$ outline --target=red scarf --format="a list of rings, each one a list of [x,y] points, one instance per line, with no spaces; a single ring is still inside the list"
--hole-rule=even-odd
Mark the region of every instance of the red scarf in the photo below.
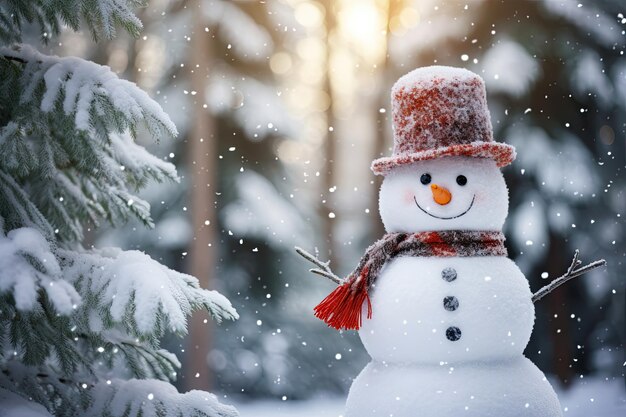
[[[369,292],[385,263],[398,256],[470,257],[475,256],[506,256],[507,252],[504,246],[504,235],[497,231],[440,231],[438,232],[399,233],[389,233],[369,247],[360,261],[356,269],[330,294],[315,307],[315,316],[321,319],[331,327],[338,329],[351,329],[358,330],[362,323],[362,303],[367,300],[367,319],[372,317],[372,308],[369,296]]]

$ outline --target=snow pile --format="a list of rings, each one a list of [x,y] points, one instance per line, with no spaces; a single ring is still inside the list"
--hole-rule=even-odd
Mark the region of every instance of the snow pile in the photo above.
[[[25,311],[33,310],[37,306],[39,297],[38,292],[42,289],[58,312],[65,315],[70,314],[80,301],[80,297],[72,285],[62,280],[60,266],[51,250],[50,245],[37,229],[24,227],[10,231],[6,236],[0,232],[0,293],[11,292],[18,310]]]

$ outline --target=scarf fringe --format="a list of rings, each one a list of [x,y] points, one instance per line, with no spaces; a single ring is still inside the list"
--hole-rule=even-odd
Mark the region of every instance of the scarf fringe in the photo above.
[[[339,330],[343,329],[348,330],[358,330],[362,324],[363,303],[367,300],[367,319],[371,319],[372,315],[372,307],[366,284],[366,279],[362,275],[355,289],[352,282],[347,282],[339,286],[314,308],[315,316],[324,321],[328,326]]]

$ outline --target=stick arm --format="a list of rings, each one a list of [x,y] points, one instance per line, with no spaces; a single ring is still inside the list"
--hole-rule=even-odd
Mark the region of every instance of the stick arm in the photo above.
[[[313,273],[329,279],[339,285],[343,285],[344,281],[343,279],[334,274],[329,265],[331,261],[324,262],[312,254],[301,248],[296,245],[295,249],[298,254],[310,262],[317,266],[317,268],[312,268],[308,270]]]
[[[578,258],[579,254],[579,250],[576,250],[572,261],[566,273],[559,277],[540,289],[532,295],[532,302],[535,303],[560,286],[572,279],[599,267],[607,265],[604,259],[597,260],[581,267],[578,266],[582,263]]]

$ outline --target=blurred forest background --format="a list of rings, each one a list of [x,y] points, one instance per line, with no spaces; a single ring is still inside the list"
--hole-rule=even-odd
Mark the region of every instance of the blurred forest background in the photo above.
[[[626,329],[625,229],[626,201],[626,8],[622,0],[569,1],[299,0],[234,1],[206,0],[153,0],[138,13],[146,28],[137,40],[122,33],[113,41],[95,46],[87,33],[65,33],[60,43],[48,45],[48,53],[80,56],[108,66],[155,97],[176,123],[181,134],[176,141],[142,142],[153,153],[178,165],[183,183],[154,185],[144,196],[151,204],[156,227],[148,231],[138,224],[88,237],[90,244],[140,249],[175,269],[196,275],[206,287],[218,289],[232,301],[242,319],[214,328],[202,316],[194,317],[189,340],[168,342],[185,363],[179,379],[180,388],[207,387],[238,398],[305,399],[325,392],[344,393],[368,359],[355,332],[337,333],[313,317],[312,309],[332,288],[331,284],[308,273],[308,266],[293,250],[294,244],[315,251],[342,275],[352,270],[366,247],[384,233],[377,209],[378,180],[368,169],[373,159],[390,153],[389,91],[396,78],[417,67],[435,64],[464,67],[484,76],[496,139],[517,146],[518,159],[504,171],[510,190],[510,213],[505,230],[509,251],[536,290],[565,271],[577,247],[584,262],[605,257],[609,266],[572,281],[538,303],[535,329],[526,353],[544,372],[555,375],[565,388],[590,375],[624,380]]]

